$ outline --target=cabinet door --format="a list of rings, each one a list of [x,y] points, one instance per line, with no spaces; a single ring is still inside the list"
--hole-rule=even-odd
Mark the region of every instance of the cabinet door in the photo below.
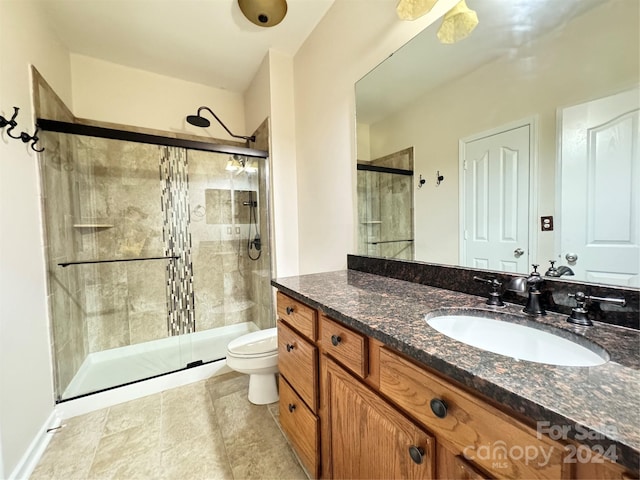
[[[434,438],[423,431],[336,364],[331,361],[326,361],[326,382],[328,406],[327,413],[329,418],[332,477],[338,479],[379,479],[392,478],[415,479],[432,479],[434,474]]]

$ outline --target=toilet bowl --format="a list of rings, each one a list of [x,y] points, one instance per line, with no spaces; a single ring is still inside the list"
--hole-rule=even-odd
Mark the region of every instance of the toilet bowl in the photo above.
[[[261,405],[277,402],[279,397],[275,375],[278,371],[278,361],[277,328],[271,328],[243,335],[233,340],[228,344],[226,361],[229,368],[242,373],[249,374],[249,389],[248,398],[251,403]]]

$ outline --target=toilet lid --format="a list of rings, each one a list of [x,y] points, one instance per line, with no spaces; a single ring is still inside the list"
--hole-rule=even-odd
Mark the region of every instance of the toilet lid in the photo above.
[[[227,348],[229,352],[236,356],[250,357],[255,356],[263,356],[276,353],[278,348],[277,341],[277,328],[271,328],[262,330],[243,335],[233,340],[228,344]]]

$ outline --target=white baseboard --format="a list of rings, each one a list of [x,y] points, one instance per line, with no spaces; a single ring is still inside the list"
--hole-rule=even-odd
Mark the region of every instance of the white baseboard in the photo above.
[[[53,436],[53,433],[47,433],[48,429],[56,427],[60,425],[61,421],[57,414],[56,410],[53,410],[48,418],[38,432],[36,436],[25,453],[8,478],[8,480],[27,480],[31,475],[38,463],[46,448]]]

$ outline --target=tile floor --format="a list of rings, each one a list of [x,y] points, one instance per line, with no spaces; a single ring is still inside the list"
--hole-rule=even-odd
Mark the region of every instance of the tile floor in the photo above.
[[[231,373],[167,391],[66,420],[66,427],[55,434],[31,477],[32,480],[58,479],[62,480],[133,479],[155,480],[242,479],[307,479],[277,424],[277,404],[258,406],[250,404],[247,399],[248,376]]]

